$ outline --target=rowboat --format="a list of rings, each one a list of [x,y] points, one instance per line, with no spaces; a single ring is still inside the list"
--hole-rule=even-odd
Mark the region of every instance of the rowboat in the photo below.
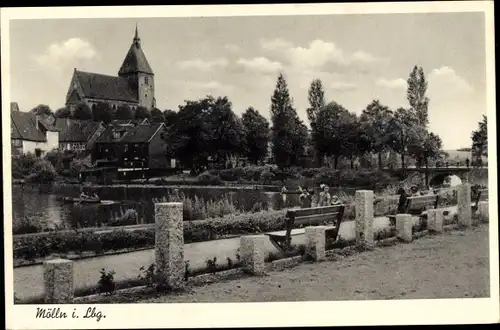
[[[81,198],[67,197],[63,197],[63,202],[68,203],[101,203],[101,199],[99,198]]]

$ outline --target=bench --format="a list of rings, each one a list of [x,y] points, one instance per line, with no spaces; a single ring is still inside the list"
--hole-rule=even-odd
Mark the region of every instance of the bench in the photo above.
[[[439,195],[433,194],[434,195],[411,196],[406,198],[406,200],[403,205],[402,210],[398,210],[398,213],[404,214],[408,214],[421,216],[424,211],[428,209],[437,209],[439,202]],[[388,217],[391,221],[391,223],[395,224],[396,215],[389,215]]]
[[[474,202],[473,210],[477,210],[478,209],[478,205],[480,201],[488,201],[488,189],[479,189],[475,197],[475,204]]]
[[[336,205],[332,206],[309,208],[290,210],[286,213],[286,221],[285,230],[266,233],[272,243],[278,250],[283,252],[287,250],[291,247],[291,240],[292,236],[300,235],[305,233],[305,226],[313,226],[326,225],[326,238],[336,240],[341,222],[343,217],[345,206],[343,205]]]

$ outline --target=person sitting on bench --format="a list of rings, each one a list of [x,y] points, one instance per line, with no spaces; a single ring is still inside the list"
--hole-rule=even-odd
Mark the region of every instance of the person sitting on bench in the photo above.
[[[342,202],[339,198],[338,196],[334,195],[333,197],[332,195],[331,201],[331,205],[338,205],[342,204]]]
[[[327,185],[323,185],[323,191],[320,193],[319,198],[318,205],[319,207],[330,206],[331,200],[331,196],[329,192],[329,188]]]

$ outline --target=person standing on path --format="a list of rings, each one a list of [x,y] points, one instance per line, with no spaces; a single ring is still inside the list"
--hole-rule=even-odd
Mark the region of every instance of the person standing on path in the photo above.
[[[287,197],[287,193],[288,191],[284,182],[283,181],[283,185],[281,189],[281,195],[283,204],[283,208],[287,207],[286,206]]]

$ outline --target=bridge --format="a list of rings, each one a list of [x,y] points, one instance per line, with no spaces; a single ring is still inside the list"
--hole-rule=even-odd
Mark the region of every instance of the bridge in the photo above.
[[[444,164],[444,166],[433,166],[425,167],[409,166],[402,168],[385,168],[391,172],[402,173],[422,173],[425,177],[425,183],[427,187],[429,184],[434,185],[442,183],[445,177],[449,176],[454,175],[458,176],[463,182],[469,182],[469,172],[474,169],[487,169],[487,166],[475,167],[468,166],[465,164],[457,163],[452,164]]]

